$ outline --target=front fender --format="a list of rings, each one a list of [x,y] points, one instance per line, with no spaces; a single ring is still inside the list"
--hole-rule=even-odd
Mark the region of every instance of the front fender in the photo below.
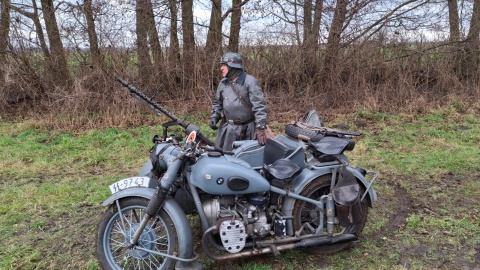
[[[152,188],[128,188],[130,189],[125,189],[112,195],[106,200],[102,203],[102,206],[107,206],[111,204],[115,201],[122,198],[129,197],[140,197],[148,199],[150,199],[153,195],[156,189]]]
[[[169,217],[171,218],[177,233],[178,241],[178,257],[188,259],[194,258],[193,249],[193,238],[190,224],[184,212],[175,200],[170,198],[165,201],[162,208],[166,211]],[[129,188],[114,194],[102,203],[103,206],[107,206],[113,203],[117,200],[128,197],[140,197],[150,199],[153,195],[156,189],[148,188]],[[184,265],[188,265],[189,263],[178,261],[177,263],[177,267]]]
[[[139,171],[139,176],[147,176],[151,171],[153,167],[152,162],[149,160],[146,161]]]

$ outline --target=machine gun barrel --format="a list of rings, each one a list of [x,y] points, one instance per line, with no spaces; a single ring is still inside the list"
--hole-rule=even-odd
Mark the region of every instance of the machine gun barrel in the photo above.
[[[185,129],[186,134],[188,134],[194,130],[197,132],[197,137],[208,145],[213,147],[219,152],[231,154],[230,152],[224,151],[216,146],[214,144],[211,140],[201,133],[199,127],[191,123],[185,122],[153,100],[153,99],[147,96],[133,85],[122,79],[117,77],[116,80],[122,84],[123,86],[128,88],[132,96],[134,95],[140,99],[146,102],[146,104],[142,102],[145,105],[150,105],[152,108],[161,112],[181,126]]]
[[[134,86],[126,81],[120,78],[116,78],[117,81],[121,83],[124,87],[128,88],[131,94],[134,94],[146,102],[155,109],[161,112],[171,119],[176,122],[181,126],[186,129],[188,126],[190,124],[183,121],[175,115],[164,108],[159,104],[146,95]]]

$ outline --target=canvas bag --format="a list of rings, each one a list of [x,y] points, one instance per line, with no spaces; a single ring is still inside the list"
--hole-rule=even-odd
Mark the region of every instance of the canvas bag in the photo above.
[[[339,173],[339,178],[336,185],[332,191],[332,195],[336,203],[336,207],[337,215],[339,222],[342,226],[348,226],[352,225],[357,224],[361,221],[363,215],[363,211],[362,206],[360,199],[360,187],[355,177],[351,172],[347,170],[346,166],[342,166],[342,168]]]

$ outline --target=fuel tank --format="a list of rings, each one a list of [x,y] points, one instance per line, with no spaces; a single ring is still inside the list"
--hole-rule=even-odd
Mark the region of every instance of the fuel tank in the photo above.
[[[265,192],[270,189],[270,183],[256,171],[246,162],[243,160],[233,156],[223,156],[219,155],[205,154],[199,158],[195,164],[191,166],[190,180],[193,185],[210,194],[217,195],[225,195],[244,194]]]

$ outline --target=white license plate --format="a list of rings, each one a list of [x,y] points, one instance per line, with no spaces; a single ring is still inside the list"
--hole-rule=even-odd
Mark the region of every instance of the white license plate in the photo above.
[[[148,177],[130,177],[132,178],[128,178],[120,180],[110,185],[109,187],[112,193],[113,194],[125,189],[129,188],[138,187],[145,187],[145,188],[149,187],[150,182],[150,178]]]

